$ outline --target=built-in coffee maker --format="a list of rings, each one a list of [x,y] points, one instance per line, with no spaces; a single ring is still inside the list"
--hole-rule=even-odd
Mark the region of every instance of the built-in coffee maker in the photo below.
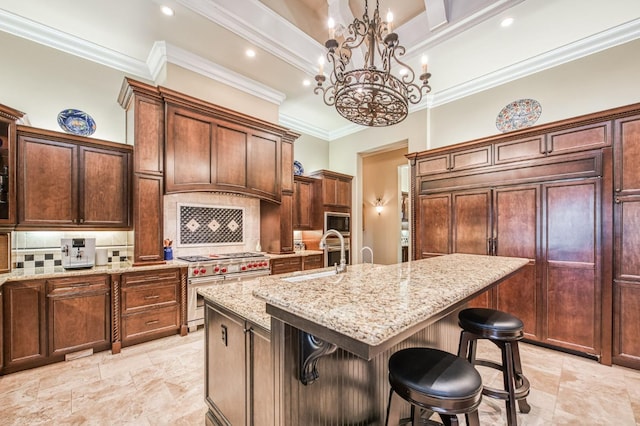
[[[67,269],[90,268],[94,266],[95,262],[95,238],[61,238],[62,264],[63,268]]]

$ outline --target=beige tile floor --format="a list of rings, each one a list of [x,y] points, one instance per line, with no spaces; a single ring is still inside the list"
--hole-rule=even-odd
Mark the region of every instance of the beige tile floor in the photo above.
[[[184,337],[175,336],[123,349],[120,354],[113,355],[108,351],[72,361],[51,365],[0,377],[0,425],[203,425],[206,410],[203,398],[203,330]],[[523,344],[521,350],[524,370],[532,385],[531,393],[528,399],[532,408],[530,414],[518,414],[519,425],[611,425],[620,426],[640,424],[640,371],[617,367],[603,366],[594,361],[530,345]],[[481,425],[506,424],[502,402],[484,398],[481,407]],[[494,370],[481,368],[483,379],[488,382],[500,380]],[[492,358],[497,349],[490,344],[484,346],[481,341],[480,352],[483,356]]]

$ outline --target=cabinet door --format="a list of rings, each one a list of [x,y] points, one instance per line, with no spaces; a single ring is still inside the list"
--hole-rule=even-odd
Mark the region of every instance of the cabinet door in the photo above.
[[[65,226],[74,225],[78,222],[77,177],[77,146],[72,144],[35,138],[26,136],[19,136],[19,175],[18,179],[19,221],[20,225],[53,225]]]
[[[280,140],[273,135],[262,133],[253,133],[248,137],[247,154],[247,189],[266,199],[279,200],[281,171],[280,154]]]
[[[601,148],[605,146],[611,145],[611,122],[607,121],[602,123],[593,124],[550,133],[547,136],[547,140],[546,155],[560,155],[568,153]]]
[[[614,363],[631,368],[640,369],[640,332],[640,283],[616,280],[614,282],[614,321],[613,344],[613,359]]]
[[[293,221],[293,228],[308,230],[313,229],[313,197],[314,193],[313,188],[313,182],[301,181],[296,179],[294,183]]]
[[[150,262],[162,262],[164,257],[162,237],[163,221],[163,189],[161,176],[134,175],[134,227],[135,253],[134,264],[142,264]]]
[[[451,240],[450,236],[451,228],[451,193],[439,194],[420,196],[418,201],[419,209],[417,218],[416,235],[416,248],[415,250],[417,259],[421,259],[451,253]]]
[[[108,276],[102,275],[47,280],[48,328],[48,347],[50,356],[63,355],[68,353],[90,348],[96,351],[108,349],[111,342],[111,314],[110,281]]]
[[[491,236],[491,190],[480,190],[471,192],[458,192],[452,194],[452,207],[453,211],[452,248],[454,253],[481,254],[489,254],[489,240]],[[492,289],[481,294],[468,304],[474,307],[492,307]]]
[[[539,324],[541,305],[539,298],[539,277],[537,272],[538,242],[538,225],[540,217],[540,186],[534,186],[499,188],[494,191],[493,220],[494,246],[494,254],[499,256],[520,257],[529,259],[529,264],[524,267],[522,271],[497,286],[495,291],[497,309],[511,313],[523,321],[525,337],[536,340],[540,339]]]
[[[351,207],[351,181],[345,181],[338,179],[336,183],[336,204],[339,206],[349,208]]]
[[[167,130],[165,167],[166,187],[166,193],[210,189],[214,182],[213,173],[214,168],[213,164],[214,158],[213,151],[213,126],[210,118],[204,115],[198,114],[189,110],[167,105]]]
[[[280,252],[293,252],[293,194],[282,194],[280,209]]]
[[[210,409],[214,411],[218,417],[223,417],[230,425],[247,425],[247,374],[246,363],[247,357],[245,327],[244,321],[240,318],[224,314],[205,303],[205,326],[207,327],[205,384],[205,399]]]
[[[544,318],[545,334],[547,343],[582,352],[600,354],[601,291],[599,254],[600,234],[600,181],[595,178],[547,185],[543,185],[543,241],[545,249],[544,280]]]
[[[275,426],[275,410],[274,377],[273,359],[269,332],[248,322],[246,329],[249,330],[249,341],[250,347],[248,361],[249,378],[248,389],[251,400],[250,409],[250,424],[254,425]]]
[[[292,191],[294,190],[293,186],[294,182],[293,169],[294,153],[293,142],[289,140],[285,138],[281,140],[281,191]]]
[[[227,123],[217,122],[215,130],[216,139],[215,154],[215,184],[222,186],[227,186],[231,190],[236,189],[241,191],[245,190],[247,179],[247,135],[246,130],[243,130]]]
[[[614,171],[615,191],[617,196],[640,194],[640,172],[637,165],[640,164],[640,116],[636,116],[618,120],[615,123]]]
[[[309,255],[304,257],[302,261],[303,263],[303,270],[308,270],[322,268],[323,266],[323,255],[319,254],[317,255]]]
[[[4,358],[4,372],[10,372],[43,364],[46,362],[47,353],[46,338],[45,293],[45,283],[42,279],[34,281],[8,282],[3,285]]]
[[[324,205],[337,205],[337,187],[338,179],[325,177],[324,176],[322,184],[322,196]]]
[[[79,151],[80,157],[80,169],[79,180],[80,202],[79,220],[81,224],[89,226],[128,227],[130,219],[129,186],[130,157],[129,153],[86,147],[80,147]]]

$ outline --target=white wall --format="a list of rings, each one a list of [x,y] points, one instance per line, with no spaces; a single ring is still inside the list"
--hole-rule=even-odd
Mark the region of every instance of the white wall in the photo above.
[[[440,147],[484,137],[500,133],[495,126],[496,117],[502,108],[510,102],[522,98],[534,98],[542,104],[542,115],[536,124],[542,124],[625,105],[640,102],[640,39],[632,42],[536,74],[438,107],[431,110],[429,148]]]
[[[304,175],[314,171],[324,169],[329,169],[329,144],[327,141],[311,136],[302,134],[294,143],[294,159],[300,162],[303,166],[304,170]]]

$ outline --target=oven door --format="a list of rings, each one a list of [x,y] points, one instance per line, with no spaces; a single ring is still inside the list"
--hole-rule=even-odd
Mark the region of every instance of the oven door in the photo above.
[[[187,321],[189,332],[196,331],[198,326],[204,324],[204,297],[197,292],[198,287],[199,288],[207,287],[223,283],[224,281],[224,276],[214,276],[210,277],[190,279],[189,278],[187,288]]]

